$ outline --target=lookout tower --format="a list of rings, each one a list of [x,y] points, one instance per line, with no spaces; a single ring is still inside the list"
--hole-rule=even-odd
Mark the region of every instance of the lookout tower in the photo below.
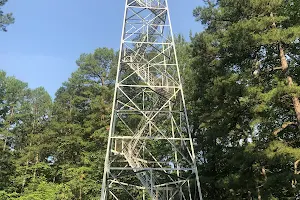
[[[101,200],[193,200],[192,194],[196,195],[198,199],[202,200],[199,178],[196,166],[196,160],[190,131],[175,47],[167,0],[126,0],[123,26],[113,104],[102,186]]]

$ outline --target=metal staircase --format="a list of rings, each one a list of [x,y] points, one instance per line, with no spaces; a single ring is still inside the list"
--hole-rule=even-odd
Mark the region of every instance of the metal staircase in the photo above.
[[[146,50],[150,45],[149,45],[148,41],[155,41],[156,37],[154,33],[156,32],[159,25],[165,22],[166,17],[166,13],[161,14],[161,10],[151,10],[155,16],[154,20],[147,23],[151,24],[151,29],[140,39],[139,43],[137,43],[134,54],[126,57],[127,59],[125,60],[133,71],[152,89],[161,95],[165,95],[168,99],[172,95],[164,88],[158,92],[156,88],[152,87],[158,85],[159,81],[157,81],[156,77],[148,70],[146,70],[145,65],[135,63],[143,61],[143,56],[147,53]],[[136,157],[139,155],[134,151],[138,150],[136,148],[140,140],[138,139],[143,135],[144,130],[143,129],[135,135],[133,140],[130,141],[128,145],[128,149],[124,152],[124,156],[128,162],[130,166],[134,169],[138,178],[141,182],[143,186],[147,189],[151,197],[156,200],[162,200],[165,198],[160,193],[155,191],[151,190],[156,183],[155,178],[150,176],[147,172],[139,172],[138,169],[148,168],[147,164],[140,161],[140,158]],[[140,0],[133,0],[135,6],[143,6],[156,7],[160,4],[153,5],[154,0],[148,2]],[[151,111],[148,115],[149,118],[155,113]],[[143,123],[145,120],[142,120]]]
[[[147,53],[146,50],[152,44],[149,44],[149,40],[150,41],[154,42],[157,37],[154,33],[156,32],[159,25],[164,25],[167,16],[167,12],[161,12],[161,10],[155,10],[151,10],[155,16],[154,20],[147,22],[152,28],[140,39],[136,45],[135,52],[130,55],[125,57],[124,62],[127,63],[134,72],[152,89],[162,96],[166,98],[171,98],[173,94],[166,89],[167,88],[163,88],[157,89],[152,86],[157,86],[161,84],[159,80],[148,70],[146,70],[146,64],[139,64],[143,61],[143,56]],[[163,4],[154,0],[130,0],[129,5],[139,6],[143,7],[160,8]]]
[[[124,60],[125,64],[126,62],[130,68],[140,77],[142,81],[146,84],[154,91],[160,95],[166,98],[166,99],[170,99],[173,95],[173,93],[168,89],[164,87],[160,88],[154,87],[157,86],[161,86],[161,80],[160,80],[153,75],[150,71],[146,69],[147,66],[143,64],[136,64],[134,61],[134,57],[132,56],[127,56]]]
[[[137,133],[133,136],[132,140],[129,141],[125,147],[122,152],[124,152],[122,154],[125,158],[130,166],[132,167],[134,172],[135,172],[137,177],[153,199],[156,200],[163,200],[165,199],[164,195],[152,189],[158,182],[155,177],[150,174],[146,171],[145,171],[141,169],[148,168],[150,167],[147,165],[147,161],[139,157],[139,152],[140,150],[138,145],[141,140],[139,139],[143,136],[148,136],[147,132],[145,130],[146,125],[147,127],[148,120],[149,119],[156,113],[150,111],[147,115],[147,120],[146,118],[142,118],[137,128]],[[159,101],[159,99],[156,99],[154,107],[155,107]]]
[[[193,147],[193,142],[188,128],[188,122],[182,88],[179,76],[179,72],[168,8],[167,0],[126,0],[126,7],[121,44],[112,113],[104,171],[101,195],[101,200],[140,200],[192,200],[191,191],[197,191],[198,199],[202,200],[201,191]],[[160,140],[162,144],[167,146],[173,151],[157,153],[147,152],[145,157],[145,151],[150,144],[151,149],[156,140]],[[196,189],[191,189],[189,179],[194,173]],[[130,119],[140,119],[139,123],[133,125]],[[181,167],[180,158],[185,160]],[[118,127],[118,120],[124,126]],[[190,174],[185,178],[180,174]],[[171,35],[171,40],[166,38]],[[147,98],[143,98],[146,92]],[[187,130],[187,133],[182,133]]]
[[[118,154],[124,156],[128,163],[133,169],[133,170],[136,174],[137,177],[141,183],[148,192],[153,199],[157,200],[161,200],[165,199],[163,195],[151,189],[159,182],[148,172],[140,169],[148,168],[147,161],[139,157],[139,149],[138,147],[140,139],[143,135],[144,134],[148,134],[144,131],[147,124],[147,120],[143,117],[142,119],[139,123],[137,130],[139,130],[127,144],[122,144],[122,146],[126,146],[120,151],[122,152],[118,152],[116,148],[113,153]],[[152,118],[150,117],[154,114],[153,112],[149,114],[148,118]]]

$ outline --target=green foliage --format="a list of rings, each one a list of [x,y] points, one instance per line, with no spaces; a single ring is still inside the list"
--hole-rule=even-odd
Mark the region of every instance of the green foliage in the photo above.
[[[5,2],[6,4],[8,0],[0,0],[0,30],[6,32],[7,30],[7,26],[10,24],[14,23],[14,19],[15,20],[12,14],[13,13],[4,14],[2,10],[1,11],[1,7],[5,5]]]
[[[97,83],[101,84],[103,86],[109,84],[111,84],[114,79],[113,73],[115,66],[116,68],[115,57],[116,59],[113,49],[103,48],[97,48],[93,54],[82,54],[78,60],[76,62],[80,69],[88,79],[92,79]]]
[[[191,38],[191,44],[180,35],[175,37],[177,55],[189,112],[192,134],[195,139],[195,148],[198,161],[204,198],[216,200],[221,199],[237,200],[244,199],[293,199],[300,189],[299,166],[295,169],[296,161],[300,159],[300,132],[292,98],[300,96],[299,62],[300,0],[216,0],[207,2],[206,6],[196,8],[193,13],[196,19],[205,25],[205,30]],[[99,199],[111,110],[117,63],[116,53],[110,48],[98,48],[92,53],[81,55],[77,61],[78,68],[57,92],[54,102],[44,88],[29,89],[27,84],[12,77],[8,77],[4,71],[0,72],[0,199],[37,199],[66,199]],[[5,32],[7,25],[13,22],[11,14],[4,15],[0,9],[0,28]],[[153,154],[158,155],[165,151],[170,151],[170,146],[163,146],[158,142],[153,142],[149,148],[153,148]],[[282,66],[280,54],[280,46],[284,51],[288,65],[288,71],[276,70]],[[293,85],[288,84],[287,75],[294,81]],[[129,123],[135,123],[140,119],[130,118]],[[7,2],[0,0],[0,7]],[[122,131],[123,126],[118,126],[118,131]]]
[[[50,125],[56,136],[54,144],[55,148],[52,155],[55,161],[53,165],[57,170],[54,178],[58,183],[62,183],[68,186],[75,198],[88,199],[99,197],[100,180],[102,179],[103,167],[110,116],[112,95],[113,91],[113,79],[111,79],[115,66],[115,54],[112,50],[105,48],[101,49],[99,48],[92,54],[83,54],[77,62],[79,67],[77,71],[73,73],[69,81],[64,83],[62,87],[57,92],[53,107],[52,120]]]
[[[113,86],[116,64],[116,56],[112,49],[99,48],[92,54],[83,54],[77,62],[79,68],[57,92],[54,102],[44,88],[28,89],[26,84],[12,77],[7,77],[4,71],[0,71],[0,118],[1,153],[0,162],[0,182],[1,198],[18,199],[93,199],[99,198],[100,179],[102,179],[103,167],[111,109],[111,103],[113,92]]]
[[[29,185],[21,196],[16,198],[12,198],[12,199],[19,200],[53,200],[57,199],[62,200],[72,199],[73,197],[72,193],[71,193],[69,188],[67,186],[63,185],[56,184],[42,181],[42,182],[35,184]]]
[[[209,199],[281,199],[295,197],[300,185],[294,183],[299,179],[299,175],[294,174],[294,164],[299,158],[299,130],[293,104],[292,97],[299,97],[299,79],[297,72],[299,50],[298,37],[299,30],[298,11],[291,5],[299,5],[299,1],[295,0],[284,1],[280,0],[269,1],[251,0],[242,1],[234,0],[220,0],[218,1],[209,1],[205,7],[195,8],[194,13],[196,19],[206,25],[206,30],[192,38],[192,50],[193,62],[191,67],[196,75],[196,88],[191,92],[194,96],[190,103],[193,109],[191,122],[197,139],[197,149],[200,153],[199,158],[204,194]],[[294,80],[294,85],[288,85],[286,75],[277,69],[282,66],[279,47],[283,48],[289,64],[288,75]]]

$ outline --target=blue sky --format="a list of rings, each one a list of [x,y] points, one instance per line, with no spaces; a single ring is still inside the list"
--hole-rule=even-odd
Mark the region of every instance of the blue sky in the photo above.
[[[68,80],[71,74],[77,67],[75,62],[81,53],[88,53],[99,47],[108,47],[118,49],[120,41],[123,16],[125,0],[17,0],[9,0],[7,4],[3,7],[4,12],[13,12],[16,19],[15,24],[8,26],[8,33],[0,32],[0,70],[6,71],[8,75],[13,76],[29,84],[29,87],[34,88],[41,86],[45,87],[52,97],[64,81]],[[200,5],[202,0],[169,0],[169,5],[174,34],[182,33],[188,39],[190,29],[193,33],[201,31],[201,24],[195,21],[192,15],[192,11],[196,6]]]

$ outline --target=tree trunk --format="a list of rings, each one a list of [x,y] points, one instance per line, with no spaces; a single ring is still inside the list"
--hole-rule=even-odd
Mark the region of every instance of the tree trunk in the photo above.
[[[288,63],[286,58],[285,55],[284,48],[283,50],[282,44],[279,44],[280,56],[281,63],[281,67],[283,72],[286,73],[288,68]],[[296,115],[298,124],[299,127],[300,123],[300,106],[299,97],[295,95],[292,97],[293,105]],[[291,76],[287,75],[286,77],[287,77],[288,84],[291,88],[293,85],[293,80]]]
[[[29,165],[29,158],[27,158],[25,171],[22,185],[22,191],[23,193],[26,182],[26,177]],[[31,141],[29,145],[31,148],[32,144]]]
[[[79,199],[82,200],[82,185],[80,183],[80,194]]]
[[[3,148],[3,153],[6,149],[7,137],[5,135],[5,138]]]
[[[262,200],[261,193],[260,194],[260,190],[259,186],[257,190],[258,196],[258,200]]]
[[[33,180],[35,180],[37,172],[37,170],[35,166],[33,177]],[[36,160],[35,165],[38,164],[39,160],[39,155],[37,152],[36,156]]]
[[[23,192],[25,187],[26,181],[26,177],[29,163],[29,162],[28,158],[26,164],[25,172],[22,184],[22,192]]]
[[[8,121],[8,125],[7,125],[6,129],[9,133],[9,128],[11,124],[11,121],[13,117],[14,113],[14,108],[15,107],[11,106],[10,111],[10,116]],[[3,151],[7,150],[6,149],[7,140],[7,136],[5,136],[5,139],[3,147]]]
[[[281,42],[280,44],[279,42],[279,52],[281,64],[281,68],[282,70],[286,75],[287,80],[290,87],[293,85],[293,81],[292,77],[287,74],[288,64],[287,60],[285,56],[285,52],[283,47]],[[299,97],[294,95],[292,98],[293,104],[297,119],[298,124],[298,128],[300,124],[300,106]],[[274,20],[272,26],[274,28],[276,28],[276,24]],[[271,11],[270,17],[274,18],[274,15]]]
[[[101,83],[103,87],[105,84],[105,79],[102,75],[101,79]]]

